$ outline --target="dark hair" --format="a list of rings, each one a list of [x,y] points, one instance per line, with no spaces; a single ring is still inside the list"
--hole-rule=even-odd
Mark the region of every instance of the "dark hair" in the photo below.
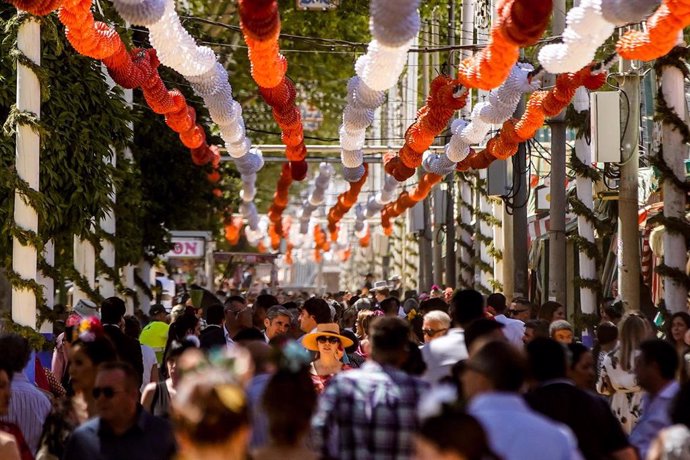
[[[99,372],[116,371],[120,371],[124,373],[127,386],[131,389],[139,389],[141,377],[129,362],[115,361],[107,361],[100,364],[97,370]]]
[[[566,345],[569,352],[569,366],[572,371],[575,367],[586,353],[590,351],[588,347],[583,344],[579,342],[573,342]]]
[[[687,409],[690,407],[690,382],[683,383],[680,389],[676,395],[670,407],[669,412],[672,424],[682,424],[689,428],[690,428],[690,410]]]
[[[472,321],[483,317],[484,313],[484,301],[483,297],[478,291],[467,289],[455,292],[451,300],[449,315],[450,314],[453,324],[463,326],[468,324]]]
[[[667,320],[666,331],[666,337],[668,341],[675,345],[672,334],[671,329],[672,331],[672,324],[674,319],[679,318],[685,323],[686,327],[690,328],[690,315],[686,312],[676,312]],[[683,338],[680,339],[683,341]]]
[[[292,301],[288,301],[281,305],[286,309],[289,310],[293,309],[297,309],[299,308],[299,304],[296,302]]]
[[[390,291],[390,296],[398,299],[400,298],[400,294],[399,290],[395,289],[391,290]]]
[[[499,293],[494,293],[489,295],[487,299],[486,304],[494,309],[496,313],[500,314],[504,313],[507,307],[506,302],[506,298],[503,294]]]
[[[227,373],[213,369],[200,374],[190,374],[185,376],[178,387],[177,394],[172,403],[172,417],[176,430],[185,434],[192,442],[204,445],[216,445],[224,442],[241,428],[250,426],[250,415],[244,390],[238,385],[231,381]]]
[[[596,331],[597,341],[601,344],[608,344],[614,342],[618,339],[618,327],[611,322],[607,321],[601,323],[596,327]]]
[[[246,299],[243,297],[238,295],[234,295],[229,297],[225,299],[225,305],[229,305],[233,302],[238,302],[244,304],[246,304]]]
[[[659,339],[651,339],[643,342],[638,346],[641,353],[641,358],[646,364],[657,363],[660,374],[666,380],[674,380],[678,368],[679,360],[678,354],[673,345],[666,341]]]
[[[308,433],[312,416],[317,405],[317,395],[307,367],[294,373],[287,370],[280,370],[271,377],[263,393],[262,404],[268,418],[269,432],[272,441],[279,445],[294,446],[304,434]]]
[[[0,336],[0,351],[2,354],[2,359],[9,366],[12,371],[11,373],[18,372],[22,372],[29,360],[31,355],[31,350],[27,339],[17,334],[12,333]]]
[[[314,297],[306,300],[303,306],[303,309],[306,310],[309,315],[313,316],[317,324],[331,323],[331,310],[326,301],[320,298]]]
[[[345,348],[345,353],[350,354],[355,353],[359,345],[359,340],[354,332],[350,329],[346,329],[342,328],[340,334],[352,340],[354,344],[347,348]]]
[[[275,305],[280,305],[276,297],[272,295],[266,294],[260,294],[257,298],[253,305],[253,310],[260,309],[264,309],[266,310]]]
[[[108,336],[103,335],[101,336],[97,336],[93,341],[84,341],[80,339],[76,339],[72,344],[72,348],[79,346],[81,347],[85,355],[90,359],[94,366],[99,366],[101,363],[117,361],[117,352],[114,344]]]
[[[168,352],[166,356],[166,361],[172,361],[180,357],[186,350],[194,348],[198,348],[196,344],[192,341],[184,338],[181,342],[173,341]]]
[[[0,359],[0,371],[4,371],[7,375],[8,376],[8,380],[11,382],[13,378],[13,372],[12,367],[8,361],[1,358]]]
[[[101,302],[101,320],[103,324],[118,324],[124,316],[126,312],[126,307],[124,301],[117,297],[110,297]]]
[[[388,317],[384,316],[374,318],[369,325],[369,337],[372,349],[372,353],[394,353],[406,350],[408,345],[409,331],[409,325],[404,319],[397,317]]]
[[[435,310],[439,310],[448,313],[449,309],[449,305],[441,298],[431,298],[423,301],[419,304],[419,310],[423,315],[431,311]]]
[[[456,409],[447,409],[439,415],[428,418],[422,421],[418,434],[442,452],[453,452],[468,460],[499,460],[497,456],[491,450],[487,436],[480,423],[474,417]]]
[[[605,315],[612,320],[620,320],[624,313],[624,307],[622,301],[617,301],[604,308]]]
[[[534,330],[535,337],[550,338],[549,331],[549,322],[545,320],[539,319],[532,319],[534,320],[529,320],[525,322],[525,328],[529,328]]]
[[[171,322],[168,332],[168,336],[163,355],[163,362],[167,362],[169,353],[172,346],[173,342],[182,342],[185,338],[190,330],[194,330],[198,324],[199,320],[193,312],[185,311],[182,315],[177,318],[172,324]],[[160,366],[160,372],[161,376],[167,378],[168,375],[166,366]]]
[[[400,302],[398,298],[394,297],[389,297],[380,302],[380,306],[385,315],[397,314],[400,306]]]
[[[233,340],[237,342],[248,341],[260,341],[264,342],[265,338],[262,332],[256,328],[252,327],[243,329],[236,334]]]
[[[128,336],[138,340],[139,336],[141,332],[141,325],[139,321],[135,316],[131,315],[126,315],[124,318],[124,333]]]
[[[427,367],[420,349],[416,342],[408,341],[408,353],[406,361],[402,365],[401,369],[408,374],[414,376],[421,376],[426,371]]]
[[[353,295],[347,303],[351,308],[360,298],[360,296],[358,295]]]
[[[487,344],[478,350],[474,356],[467,361],[467,368],[471,369],[482,374],[488,378],[496,391],[516,392],[520,390],[525,378],[526,365],[524,356],[512,345],[506,342],[495,341]]]
[[[223,305],[217,303],[208,306],[206,312],[206,320],[208,324],[213,325],[218,325],[222,324],[224,317],[225,310]]]
[[[553,301],[546,301],[540,308],[538,314],[538,319],[545,320],[551,322],[554,314],[556,310],[563,307],[563,305],[557,302]]]
[[[542,382],[547,380],[564,378],[567,374],[567,352],[565,347],[561,344],[551,339],[545,338],[536,338],[525,346],[528,359],[530,374],[537,381]]]
[[[469,349],[476,340],[497,330],[502,330],[505,326],[497,321],[485,318],[481,318],[472,322],[464,331],[464,338],[467,349]]]

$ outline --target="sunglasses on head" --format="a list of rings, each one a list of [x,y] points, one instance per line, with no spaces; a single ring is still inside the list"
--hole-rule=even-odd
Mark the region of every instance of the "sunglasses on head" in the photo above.
[[[319,343],[323,344],[327,342],[331,343],[332,344],[336,344],[340,343],[340,339],[336,337],[328,336],[321,336],[316,338],[317,343]]]
[[[111,387],[94,387],[92,391],[92,396],[93,394],[94,399],[98,399],[102,395],[107,399],[113,398],[116,393],[124,392],[124,390],[116,390]]]

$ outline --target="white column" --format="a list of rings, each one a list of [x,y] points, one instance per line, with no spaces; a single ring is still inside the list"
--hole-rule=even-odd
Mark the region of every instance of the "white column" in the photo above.
[[[73,239],[73,260],[75,269],[86,281],[92,290],[95,286],[95,251],[94,247],[89,241],[80,239],[76,234]],[[85,292],[75,282],[73,288],[72,305],[76,305],[78,301],[84,299],[91,300]]]
[[[477,266],[480,272],[479,278],[481,287],[482,287],[487,291],[493,291],[491,280],[493,280],[493,271],[487,271]],[[483,193],[479,193],[479,209],[480,213],[491,214],[493,209],[488,197]],[[482,241],[480,243],[480,257],[481,261],[491,266],[493,265],[493,259],[489,253],[489,246],[486,242]],[[491,238],[493,235],[493,228],[485,219],[479,218],[479,231],[483,236]],[[487,170],[483,169],[479,171],[479,177],[486,185],[487,175]]]
[[[16,143],[16,168],[18,176],[27,183],[32,190],[39,191],[40,136],[29,126],[20,124],[17,126]],[[31,69],[17,62],[17,92],[16,101],[18,110],[30,112],[40,119],[41,92],[38,78]],[[12,286],[12,320],[23,326],[36,327],[36,298],[33,291]],[[30,244],[25,246],[15,237],[13,241],[12,266],[13,271],[24,280],[37,281],[37,248]],[[40,65],[40,24],[35,20],[31,19],[24,22],[18,30],[17,45],[19,50],[35,63]],[[36,210],[26,202],[26,198],[19,191],[15,191],[14,210],[14,222],[19,228],[38,234],[38,216]]]
[[[505,254],[504,247],[504,242],[503,225],[493,225],[493,231],[494,239],[493,246],[496,251]],[[504,267],[503,258],[493,258],[494,268],[494,279],[503,285],[504,281],[504,273],[503,269]],[[503,222],[503,201],[498,202],[491,200],[492,211],[492,215]],[[492,291],[497,291],[497,288],[492,288]]]
[[[46,307],[53,309],[55,303],[54,288],[55,280],[39,270],[37,280],[39,284],[43,286],[43,294],[46,302],[45,303]],[[52,240],[47,241],[43,250],[43,257],[46,263],[52,267],[54,267],[55,252],[54,247],[54,241]],[[42,333],[52,333],[52,323],[47,321],[39,325],[40,331]]]

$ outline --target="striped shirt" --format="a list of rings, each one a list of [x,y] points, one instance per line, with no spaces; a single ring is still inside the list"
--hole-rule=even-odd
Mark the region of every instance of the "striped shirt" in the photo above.
[[[51,409],[51,403],[47,395],[30,382],[22,372],[14,374],[11,386],[11,392],[8,415],[0,417],[0,421],[12,423],[16,424],[21,430],[27,443],[34,454],[36,453],[42,432],[44,423]]]

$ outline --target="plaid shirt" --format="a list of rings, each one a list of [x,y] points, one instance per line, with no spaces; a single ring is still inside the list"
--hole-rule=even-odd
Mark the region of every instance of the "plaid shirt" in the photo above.
[[[337,374],[331,381],[320,398],[317,411],[312,421],[313,441],[325,458],[368,460],[410,459],[412,455],[412,436],[418,426],[417,405],[421,395],[428,387],[426,383],[397,369],[368,360],[361,368]]]

